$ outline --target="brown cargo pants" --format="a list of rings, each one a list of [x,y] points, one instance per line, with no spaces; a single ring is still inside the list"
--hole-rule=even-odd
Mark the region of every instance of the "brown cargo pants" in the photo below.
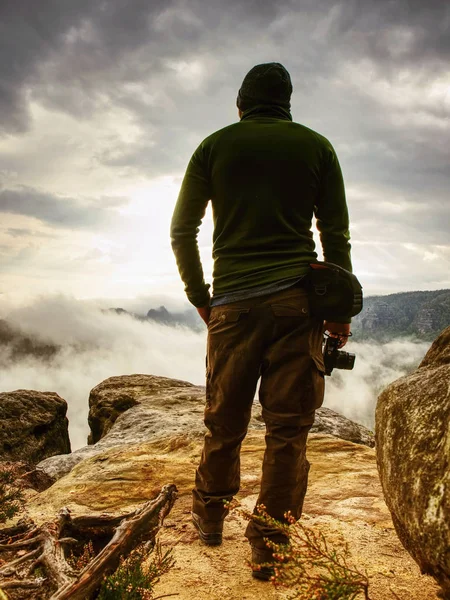
[[[259,399],[262,406],[262,416],[266,425],[266,447],[263,461],[261,487],[257,504],[263,504],[271,516],[283,522],[285,511],[290,511],[295,518],[300,518],[307,485],[309,466],[306,456],[306,443],[308,432],[314,420],[315,410],[323,403],[324,387],[323,362],[321,348],[323,322],[310,316],[306,291],[297,286],[273,294],[240,301],[212,308],[208,328],[205,423],[208,430],[205,436],[203,453],[197,470],[193,495],[193,511],[205,520],[218,521],[225,517],[224,500],[230,500],[238,492],[240,484],[240,448],[247,431],[258,380],[261,376]],[[278,531],[250,520],[245,534],[253,546],[264,548],[264,536],[281,543],[285,541]]]

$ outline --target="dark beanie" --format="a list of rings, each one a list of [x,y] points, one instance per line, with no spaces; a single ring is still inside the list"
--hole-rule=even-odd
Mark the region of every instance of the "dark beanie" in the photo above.
[[[237,96],[237,106],[242,112],[258,104],[278,105],[290,110],[290,100],[292,92],[292,85],[289,73],[281,64],[272,62],[256,65],[246,75]]]

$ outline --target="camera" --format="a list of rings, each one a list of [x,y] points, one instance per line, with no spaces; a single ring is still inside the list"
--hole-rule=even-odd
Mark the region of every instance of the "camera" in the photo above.
[[[325,375],[331,375],[334,368],[338,369],[351,370],[354,368],[355,358],[355,354],[340,350],[339,349],[339,338],[331,337],[327,337],[324,345],[323,354],[325,369]]]

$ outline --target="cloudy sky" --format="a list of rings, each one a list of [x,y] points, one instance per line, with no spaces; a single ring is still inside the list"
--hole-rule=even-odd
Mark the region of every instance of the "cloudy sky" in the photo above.
[[[449,204],[450,174],[450,4],[441,0],[340,0],[227,1],[213,0],[0,0],[0,293],[23,296],[61,292],[80,298],[137,297],[150,294],[183,295],[169,241],[169,224],[182,177],[190,155],[205,136],[237,120],[236,93],[245,74],[255,63],[281,61],[291,73],[294,90],[292,102],[293,118],[327,136],[336,148],[344,173],[352,226],[353,264],[367,294],[450,287]],[[211,272],[211,215],[207,214],[199,238],[207,279]]]

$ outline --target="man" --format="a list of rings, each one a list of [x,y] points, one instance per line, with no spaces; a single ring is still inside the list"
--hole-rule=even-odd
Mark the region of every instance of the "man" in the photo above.
[[[309,465],[305,453],[307,434],[314,420],[315,411],[323,403],[324,383],[322,352],[323,322],[311,316],[304,284],[309,265],[317,259],[311,228],[312,216],[316,217],[325,259],[351,271],[348,217],[342,174],[334,149],[323,136],[293,121],[290,112],[291,78],[279,62],[256,65],[245,77],[237,97],[240,121],[216,132],[204,140],[193,154],[185,175],[171,224],[172,245],[187,296],[208,326],[205,423],[208,430],[193,492],[192,519],[202,541],[210,545],[221,544],[225,505],[238,491],[240,482],[240,446],[246,434],[257,383],[261,376],[259,396],[266,428],[266,446],[258,504],[263,504],[271,516],[282,521],[287,510],[299,519],[306,490]],[[198,231],[209,200],[213,210],[213,297],[204,279],[197,243]],[[252,562],[272,562],[272,551],[265,545],[264,537],[276,542],[286,542],[278,529],[264,526],[256,519],[249,522],[246,533],[252,547]],[[350,327],[348,323],[325,323],[326,329],[345,343]],[[266,568],[252,572],[255,577],[269,579],[274,569]]]

